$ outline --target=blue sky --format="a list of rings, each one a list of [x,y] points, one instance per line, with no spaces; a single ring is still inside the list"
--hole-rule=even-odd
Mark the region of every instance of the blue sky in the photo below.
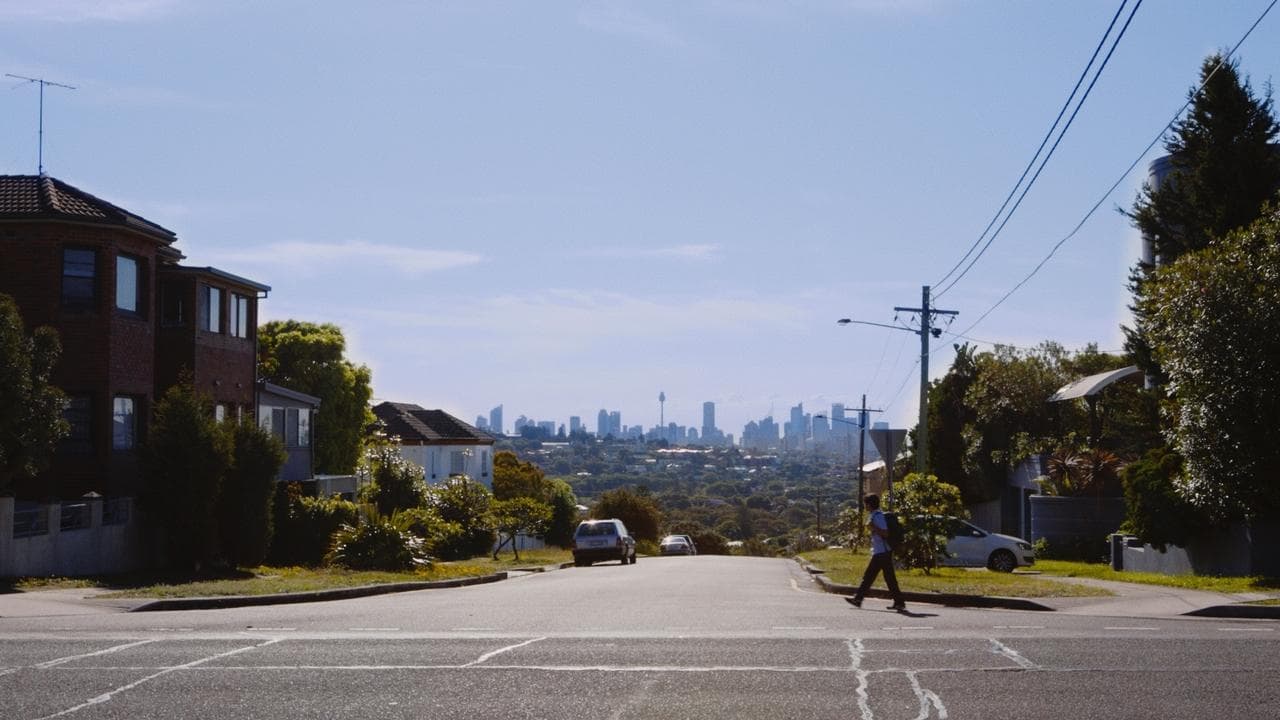
[[[696,427],[704,400],[717,401],[719,427],[737,435],[745,422],[802,402],[811,413],[866,396],[897,427],[916,417],[918,338],[909,332],[834,323],[841,316],[891,324],[894,305],[918,306],[921,286],[937,282],[980,235],[1035,150],[1119,5],[1118,0],[1047,3],[968,0],[793,0],[789,2],[187,2],[180,0],[0,0],[0,71],[76,85],[46,90],[46,172],[173,229],[190,264],[213,265],[273,286],[262,317],[334,322],[345,329],[353,358],[372,367],[376,397],[444,409],[468,420],[503,402],[508,426],[519,414],[562,422],[580,414],[593,430],[599,408],[621,410],[624,424],[656,424],[658,391],[666,391],[666,419]],[[938,304],[961,313],[950,330],[963,331],[1037,265],[1121,175],[1180,107],[1206,54],[1235,44],[1269,0],[1148,0],[1142,7],[1052,161],[990,250]],[[1115,208],[1132,204],[1147,160],[1032,280],[967,334],[979,340],[1029,346],[1051,338],[1071,347],[1120,348],[1127,272],[1139,252],[1136,234]],[[36,89],[9,79],[0,98],[0,173],[33,173],[36,168]],[[1240,48],[1241,67],[1258,91],[1280,71],[1279,11]],[[946,372],[955,338],[944,337],[930,363],[934,378]]]

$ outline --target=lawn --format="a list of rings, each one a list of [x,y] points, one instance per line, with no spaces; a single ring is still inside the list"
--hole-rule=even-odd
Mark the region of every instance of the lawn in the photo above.
[[[1035,567],[1046,575],[1089,578],[1228,593],[1263,592],[1280,592],[1280,578],[1176,575],[1112,570],[1109,564],[1051,560],[1038,560]]]
[[[11,584],[12,589],[23,591],[62,589],[96,588],[112,591],[97,597],[112,598],[170,598],[268,594],[312,591],[392,583],[430,581],[482,576],[504,571],[553,565],[572,560],[568,550],[551,549],[523,551],[518,563],[510,553],[503,553],[496,562],[489,556],[456,562],[438,562],[431,568],[405,572],[354,571],[337,568],[279,567],[262,566],[250,569],[236,569],[198,575],[170,573],[140,573],[89,578],[23,578]]]
[[[899,570],[896,575],[903,591],[946,593],[1024,598],[1053,597],[1103,596],[1113,594],[1104,589],[1050,580],[1039,576],[1020,573],[996,573],[983,568],[937,568],[926,574],[921,570]],[[833,550],[828,549],[804,553],[801,557],[823,570],[829,579],[838,584],[857,585],[860,581],[868,560],[866,553],[854,554],[845,549]],[[883,587],[883,578],[877,579],[877,587]]]

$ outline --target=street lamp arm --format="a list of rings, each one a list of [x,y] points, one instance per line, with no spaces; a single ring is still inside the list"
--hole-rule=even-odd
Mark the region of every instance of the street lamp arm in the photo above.
[[[841,318],[836,323],[841,325],[856,324],[860,324],[902,330],[914,333],[919,334],[918,330],[900,325],[888,324],[856,320],[848,318]]]

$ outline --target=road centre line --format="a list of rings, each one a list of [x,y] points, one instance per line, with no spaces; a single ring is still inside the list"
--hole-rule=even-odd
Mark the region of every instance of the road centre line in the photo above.
[[[1105,630],[1112,631],[1158,631],[1160,628],[1152,627],[1124,626],[1110,626],[1102,628]]]
[[[519,643],[501,648],[482,655],[477,659],[461,667],[469,667],[481,664],[496,656],[546,639],[546,637],[538,637]]]
[[[264,642],[213,655],[180,665],[167,667],[133,682],[119,687],[90,699],[80,704],[41,718],[38,720],[47,720],[75,713],[85,708],[108,702],[113,699],[116,695],[137,687],[151,680],[173,672],[196,667],[210,661],[256,649],[279,642],[279,639],[272,639]]]

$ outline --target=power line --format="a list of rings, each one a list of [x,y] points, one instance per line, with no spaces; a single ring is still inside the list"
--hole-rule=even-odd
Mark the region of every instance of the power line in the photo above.
[[[963,336],[971,331],[1041,270],[1064,244],[1076,235],[1088,221],[1168,132],[1226,62],[1235,55],[1238,50],[1276,5],[1280,0],[1272,0],[1249,28],[1206,76],[1201,84],[1177,110],[1169,121],[1088,211],[1075,227],[1052,247],[1049,252],[1027,275],[958,335]]]
[[[1141,4],[1139,0],[1132,9],[1126,21],[1112,43],[1111,47],[1079,102],[1048,152],[1045,156],[1031,179],[1023,189],[1014,205],[994,232],[987,240],[980,251],[969,262],[961,273],[937,293],[938,299],[962,280],[989,248],[1019,207],[1047,164],[1084,104],[1124,35]]]
[[[1076,94],[1088,74],[1127,3],[1127,0],[1122,0],[1116,12],[1069,95],[1029,162],[995,214],[986,227],[957,263],[933,285],[940,286],[959,269],[979,245],[999,219],[1038,159],[1074,99]]]

